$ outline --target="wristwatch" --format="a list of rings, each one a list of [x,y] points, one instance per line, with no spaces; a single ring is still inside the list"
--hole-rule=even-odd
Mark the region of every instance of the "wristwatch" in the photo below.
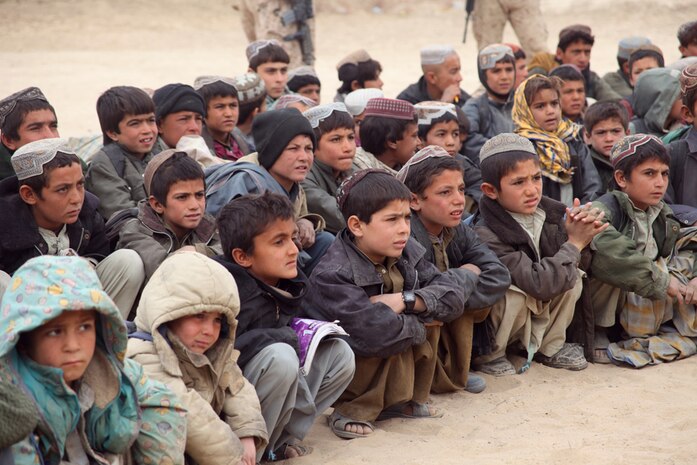
[[[402,299],[405,304],[405,313],[413,313],[416,301],[416,296],[413,290],[402,291]]]

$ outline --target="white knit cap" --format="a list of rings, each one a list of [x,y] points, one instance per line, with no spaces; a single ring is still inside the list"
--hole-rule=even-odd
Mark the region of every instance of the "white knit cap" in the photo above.
[[[435,65],[442,64],[446,59],[449,56],[456,53],[453,47],[448,45],[433,45],[421,49],[420,52],[421,65]]]

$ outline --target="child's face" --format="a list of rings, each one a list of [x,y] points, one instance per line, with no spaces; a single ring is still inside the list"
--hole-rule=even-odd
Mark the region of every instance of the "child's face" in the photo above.
[[[293,219],[278,219],[268,225],[265,231],[253,238],[253,250],[252,254],[247,254],[238,249],[232,251],[233,258],[239,265],[244,267],[258,279],[271,286],[276,286],[281,279],[291,279],[297,277],[297,259],[299,251],[294,241],[296,234],[296,225]]]
[[[664,196],[668,186],[669,176],[669,166],[658,159],[654,158],[646,161],[634,167],[631,173],[631,179],[627,178],[622,171],[617,170],[614,174],[615,180],[622,191],[626,193],[638,209],[645,210],[650,206],[654,206],[660,203]]]
[[[43,109],[28,112],[25,116],[18,129],[19,140],[11,140],[6,137],[1,138],[6,146],[12,150],[16,150],[29,143],[40,140],[59,137],[57,120],[55,114],[49,109]]]
[[[400,165],[404,164],[415,154],[419,143],[418,130],[418,125],[409,123],[406,127],[401,139],[393,143],[394,157]]]
[[[96,343],[96,312],[92,310],[83,310],[79,311],[66,311],[27,334],[28,342],[25,346],[27,356],[38,364],[63,370],[63,379],[68,384],[80,379],[85,372],[94,354]]]
[[[624,129],[621,121],[615,118],[611,118],[598,122],[592,129],[588,140],[595,151],[609,159],[611,148],[629,132]]]
[[[672,106],[669,114],[666,121],[665,126],[666,129],[674,129],[670,127],[677,122],[681,122],[683,117],[682,106],[683,108],[682,102],[682,98],[678,97]]]
[[[383,263],[386,257],[400,257],[406,245],[410,232],[410,214],[409,200],[393,200],[386,206],[372,215],[368,224],[353,216],[349,217],[348,225],[355,238],[355,244],[367,257],[375,263]]]
[[[237,124],[239,115],[239,102],[237,98],[232,96],[217,96],[210,99],[207,106],[206,125],[212,135],[216,136],[227,135],[234,129]]]
[[[64,224],[72,224],[77,221],[84,201],[84,177],[79,163],[72,163],[71,165],[52,169],[48,174],[46,186],[42,188],[40,197],[26,185],[20,188],[20,194],[25,202],[31,205],[33,215],[38,226],[47,229],[54,231],[60,230]]]
[[[330,167],[337,173],[349,170],[351,168],[356,151],[355,133],[354,129],[344,128],[337,128],[322,135],[319,140],[317,149],[314,154],[317,159]]]
[[[107,135],[114,141],[125,147],[129,151],[138,155],[144,155],[150,152],[156,141],[157,133],[157,127],[154,113],[146,113],[148,114],[134,115],[127,114],[118,124],[119,132],[107,131]]]
[[[181,180],[177,181],[171,185],[167,194],[166,206],[158,202],[152,195],[149,200],[152,207],[158,214],[160,214],[165,222],[178,238],[182,238],[191,231],[199,226],[205,211],[205,189],[203,179],[195,179],[193,180]]]
[[[297,93],[316,102],[319,106],[320,102],[320,97],[321,87],[316,84],[309,84],[298,89]]]
[[[461,221],[465,206],[465,186],[462,172],[454,170],[447,170],[434,177],[429,185],[424,191],[422,195],[413,195],[410,208],[415,211],[429,233],[436,236],[440,235],[444,227],[456,227]]]
[[[637,60],[634,62],[630,71],[630,82],[632,86],[634,86],[640,74],[647,70],[657,68],[659,67],[659,63],[655,57],[648,56]]]
[[[520,84],[528,77],[528,72],[526,60],[525,58],[516,59],[516,71],[515,88],[517,89]]]
[[[219,312],[204,312],[184,317],[172,321],[167,324],[167,329],[177,336],[184,346],[188,348],[191,352],[198,354],[203,354],[209,349],[218,341],[223,321],[223,315]]]
[[[590,62],[592,45],[588,44],[581,40],[579,40],[567,46],[566,50],[562,51],[559,47],[557,50],[556,56],[562,64],[575,64],[579,69],[584,70],[589,66]]]
[[[500,181],[500,190],[489,184],[485,184],[490,188],[482,191],[490,198],[497,201],[503,208],[513,213],[528,214],[534,213],[538,206],[542,195],[542,175],[538,161],[532,159],[519,162],[515,165],[514,169],[502,177]]]
[[[182,111],[169,114],[162,118],[159,127],[159,132],[161,137],[168,147],[175,148],[181,137],[185,135],[193,135],[200,136],[203,122],[203,117],[199,113],[190,111]]]
[[[300,134],[292,139],[276,161],[269,169],[270,174],[288,191],[292,188],[293,184],[302,182],[305,178],[311,167],[314,160],[312,139],[308,135]]]
[[[487,83],[490,89],[497,94],[505,95],[511,92],[515,83],[515,69],[513,63],[502,62],[504,63],[497,63],[493,69],[489,69],[485,70]]]
[[[461,147],[459,124],[455,121],[439,122],[432,126],[426,135],[425,145],[435,145],[440,147],[447,151],[452,156],[458,153]]]
[[[585,88],[582,81],[564,81],[562,86],[560,103],[563,115],[568,118],[574,119],[580,116],[585,105]]]
[[[363,88],[373,88],[382,89],[384,84],[384,83],[381,78],[381,73],[379,70],[376,74],[375,79],[373,79],[365,80],[363,84]]]
[[[531,111],[536,122],[544,131],[553,132],[557,130],[562,115],[559,96],[555,90],[549,89],[543,89],[536,93],[530,106]]]
[[[271,98],[276,99],[282,95],[286,86],[288,78],[288,63],[278,62],[270,62],[261,64],[257,67],[256,72],[263,80],[265,84],[267,93]]]
[[[679,48],[680,53],[685,57],[697,56],[697,42],[693,42],[685,46],[680,45]]]

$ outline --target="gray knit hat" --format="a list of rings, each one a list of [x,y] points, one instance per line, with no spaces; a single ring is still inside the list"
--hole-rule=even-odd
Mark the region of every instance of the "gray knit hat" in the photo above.
[[[514,152],[524,152],[537,155],[534,147],[531,141],[519,135],[512,133],[503,133],[495,136],[488,140],[481,148],[479,156],[480,164],[484,162],[488,158],[495,155]]]
[[[0,450],[8,447],[18,442],[31,433],[36,426],[39,420],[39,415],[35,405],[29,397],[22,390],[19,386],[13,385],[6,381],[0,381],[0,418],[2,418],[2,422],[0,422]]]

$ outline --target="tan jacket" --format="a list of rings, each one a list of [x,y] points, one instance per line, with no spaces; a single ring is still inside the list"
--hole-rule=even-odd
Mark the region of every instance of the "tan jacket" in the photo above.
[[[238,438],[254,436],[257,449],[266,447],[268,438],[258,399],[254,388],[244,377],[236,362],[239,352],[234,349],[234,338],[237,324],[236,317],[239,312],[239,296],[234,279],[221,265],[197,252],[174,253],[166,259],[153,275],[143,291],[135,321],[138,330],[151,335],[152,341],[136,338],[129,339],[127,355],[142,364],[147,375],[165,383],[180,396],[188,411],[186,453],[200,465],[234,465],[242,458],[243,448]],[[221,312],[226,320],[217,343],[203,355],[197,355],[187,350],[173,334],[167,332],[166,322],[208,311]]]

